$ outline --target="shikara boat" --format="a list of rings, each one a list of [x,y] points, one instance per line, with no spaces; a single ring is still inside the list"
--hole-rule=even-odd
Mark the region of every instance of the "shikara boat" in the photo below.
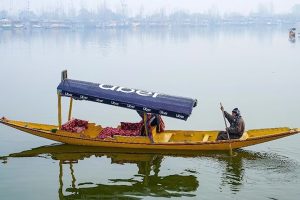
[[[249,146],[274,140],[299,133],[300,128],[290,128],[286,127],[258,129],[246,131],[240,139],[235,139],[216,141],[219,130],[205,131],[181,130],[165,130],[157,133],[157,127],[148,127],[147,118],[147,113],[156,114],[162,116],[175,118],[181,120],[187,120],[190,116],[194,107],[198,104],[196,99],[168,95],[155,92],[151,92],[123,87],[68,79],[66,70],[62,74],[62,79],[57,88],[58,100],[58,125],[52,125],[10,120],[4,117],[0,119],[1,123],[16,129],[41,137],[68,144],[76,145],[118,148],[138,149],[151,150],[177,150],[182,151],[219,150],[230,150]],[[100,138],[99,133],[105,128],[90,121],[87,125],[88,128],[79,133],[62,130],[61,103],[62,96],[70,98],[70,102],[68,120],[71,120],[73,100],[78,100],[91,101],[125,108],[142,112],[144,113],[144,126],[146,131],[145,135],[132,136],[116,135],[112,137]]]

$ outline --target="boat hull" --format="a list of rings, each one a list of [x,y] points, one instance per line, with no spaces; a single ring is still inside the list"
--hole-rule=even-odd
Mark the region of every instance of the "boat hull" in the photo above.
[[[55,133],[50,131],[58,127],[53,125],[48,125],[29,123],[16,121],[6,120],[1,120],[0,122],[3,124],[27,133],[51,140],[68,144],[86,146],[96,146],[101,147],[122,148],[137,149],[160,150],[181,150],[192,151],[215,150],[227,150],[240,148],[254,145],[278,139],[296,134],[300,132],[300,129],[290,129],[284,128],[271,130],[278,130],[273,134],[268,134],[260,136],[243,139],[239,139],[220,141],[192,142],[171,142],[151,143],[147,137],[140,137],[137,139],[134,137],[121,137],[121,140],[104,140],[96,138],[91,138],[80,134],[64,132],[62,133]],[[262,129],[260,130],[267,132],[268,129]]]

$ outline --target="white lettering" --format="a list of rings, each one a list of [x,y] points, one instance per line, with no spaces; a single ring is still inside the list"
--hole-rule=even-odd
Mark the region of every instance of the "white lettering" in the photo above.
[[[139,90],[135,92],[138,93],[136,94],[143,96],[151,96],[152,94],[152,92],[148,92]]]
[[[96,99],[97,102],[101,103],[105,100],[100,99]]]
[[[71,97],[72,97],[72,94],[71,94],[67,92],[65,92],[65,95]]]
[[[160,94],[158,93],[153,93],[155,94],[151,97],[155,98]]]
[[[119,86],[114,86],[102,84],[101,84],[98,86],[102,89],[107,90],[114,90]]]
[[[151,97],[156,98],[159,94],[160,93],[155,93],[146,91],[138,90],[133,89],[119,86],[115,86],[109,85],[101,84],[98,86],[102,89],[106,90],[110,90],[119,92],[128,93],[128,94],[131,93],[135,93],[141,96],[153,96]]]
[[[147,112],[150,112],[151,110],[151,109],[144,107],[143,106],[143,110]]]
[[[132,93],[136,91],[133,89],[131,89],[123,87],[119,87],[116,91],[119,91],[125,93]]]
[[[127,107],[130,108],[134,109],[135,107],[135,106],[128,104],[127,103]]]
[[[185,117],[183,115],[177,114],[176,113],[176,117],[179,118],[183,119]]]
[[[163,111],[160,111],[158,112],[162,115],[168,115],[168,113]]]
[[[111,104],[114,105],[118,106],[119,104],[119,103],[112,101],[111,100]]]
[[[89,98],[82,95],[80,95],[80,98],[84,100],[87,100]]]

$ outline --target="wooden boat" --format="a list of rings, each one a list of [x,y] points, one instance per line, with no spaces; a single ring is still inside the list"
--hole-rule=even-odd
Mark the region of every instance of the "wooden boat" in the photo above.
[[[62,80],[58,87],[58,125],[51,125],[11,120],[3,117],[0,121],[3,124],[22,131],[41,137],[68,144],[76,145],[134,149],[138,152],[138,149],[157,150],[177,150],[181,151],[185,150],[189,151],[210,150],[227,150],[240,148],[262,143],[274,140],[299,133],[300,128],[291,128],[285,127],[249,130],[239,139],[216,141],[218,131],[167,130],[158,133],[156,127],[148,128],[147,117],[147,113],[153,113],[182,120],[187,120],[198,101],[190,98],[172,96],[154,92],[150,92],[128,88],[87,82],[68,79],[66,71],[62,72]],[[73,100],[79,100],[92,101],[144,112],[144,125],[146,132],[146,136],[129,136],[117,135],[102,139],[98,137],[103,127],[94,123],[88,123],[88,128],[80,133],[75,133],[62,130],[61,105],[61,97],[70,97],[69,118],[67,119],[71,119]]]

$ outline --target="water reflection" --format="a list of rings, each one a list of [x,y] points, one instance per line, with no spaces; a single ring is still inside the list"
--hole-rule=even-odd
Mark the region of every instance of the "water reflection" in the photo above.
[[[199,184],[196,177],[192,175],[177,175],[177,174],[165,176],[159,176],[158,172],[162,157],[151,156],[146,159],[141,159],[136,158],[133,160],[125,160],[112,156],[112,163],[121,163],[123,164],[128,162],[137,164],[138,168],[138,174],[131,178],[127,179],[110,179],[111,184],[78,183],[78,187],[75,187],[75,181],[76,181],[72,167],[72,163],[70,163],[70,168],[72,179],[72,187],[67,188],[66,191],[72,194],[68,195],[63,195],[62,190],[62,170],[60,170],[60,188],[59,193],[60,199],[83,199],[104,198],[133,199],[138,199],[137,197],[145,196],[160,197],[172,197],[195,196],[194,194],[190,194],[187,192],[193,192],[198,188]],[[60,169],[62,169],[62,161],[60,161]],[[136,180],[138,175],[142,179]],[[151,175],[151,171],[153,171],[154,175]]]
[[[221,177],[221,190],[227,186],[228,185],[229,186],[231,191],[235,193],[239,191],[243,183],[244,179],[244,172],[243,159],[247,159],[251,157],[251,153],[245,152],[235,153],[237,154],[233,157],[224,157],[218,160],[225,163],[225,169]]]
[[[93,147],[80,147],[71,145],[57,144],[49,146],[44,146],[25,151],[14,153],[4,157],[0,157],[3,164],[7,164],[11,158],[28,157],[41,157],[50,158],[59,162],[59,170],[58,179],[59,184],[58,193],[59,199],[99,199],[104,197],[110,199],[110,198],[127,199],[139,199],[147,196],[154,197],[192,197],[196,196],[195,192],[199,189],[200,186],[197,174],[202,173],[201,169],[194,171],[187,168],[182,172],[164,176],[160,174],[160,169],[165,157],[171,157],[190,158],[207,162],[207,159],[214,161],[219,165],[221,170],[220,185],[221,192],[229,187],[233,194],[238,193],[245,182],[245,171],[250,170],[256,170],[260,173],[267,174],[271,172],[274,173],[287,175],[297,167],[297,164],[285,157],[269,153],[260,153],[242,150],[235,151],[234,156],[229,156],[227,152],[190,152],[186,153],[180,152],[158,152],[140,151],[136,153],[132,150],[127,149],[123,150],[106,148],[104,149]],[[112,164],[136,164],[138,171],[133,177],[125,179],[109,179],[110,184],[87,182],[78,182],[76,179],[76,172],[73,167],[81,160],[88,159],[93,156],[97,158],[106,157],[110,159]],[[66,172],[66,168],[71,175],[71,185],[67,185],[64,181],[64,176],[63,172]]]
[[[289,35],[289,40],[291,43],[295,43],[296,41],[296,37],[294,36]]]
[[[59,44],[76,44],[80,43],[80,47],[83,48],[90,44],[95,44],[102,49],[110,49],[113,43],[117,43],[117,47],[121,47],[124,48],[128,46],[127,41],[132,38],[137,38],[141,42],[146,39],[153,39],[158,40],[162,43],[168,42],[168,40],[180,42],[189,40],[194,37],[199,37],[210,40],[219,40],[222,35],[226,35],[232,37],[243,37],[247,35],[255,38],[262,42],[267,41],[271,42],[277,31],[285,31],[286,29],[275,27],[266,27],[256,26],[252,27],[238,26],[233,27],[213,27],[191,28],[150,28],[130,29],[112,29],[104,30],[100,29],[86,30],[82,29],[74,30],[30,30],[0,30],[0,44],[10,44],[12,40],[19,42],[31,44],[34,41],[46,41],[50,39]]]
[[[26,151],[11,154],[7,157],[0,158],[7,163],[7,158],[26,157],[35,157],[39,156],[50,155],[53,160],[59,160],[59,186],[58,195],[60,199],[99,199],[104,197],[110,199],[110,198],[127,199],[139,199],[138,197],[144,196],[161,197],[192,197],[196,195],[189,193],[196,191],[200,184],[194,175],[182,175],[176,174],[165,176],[159,175],[161,164],[164,156],[157,154],[134,154],[127,152],[117,152],[113,149],[102,149],[90,147],[81,147],[69,145],[54,145],[52,146],[45,146]],[[110,179],[111,184],[92,183],[92,182],[76,184],[76,179],[73,165],[84,159],[91,157],[91,156],[100,157],[105,156],[111,159],[111,163],[120,164],[132,163],[137,165],[138,171],[134,177],[127,179]],[[72,180],[71,187],[66,188],[65,192],[63,190],[64,183],[63,174],[63,168],[69,166]],[[70,194],[64,194],[66,192]]]

